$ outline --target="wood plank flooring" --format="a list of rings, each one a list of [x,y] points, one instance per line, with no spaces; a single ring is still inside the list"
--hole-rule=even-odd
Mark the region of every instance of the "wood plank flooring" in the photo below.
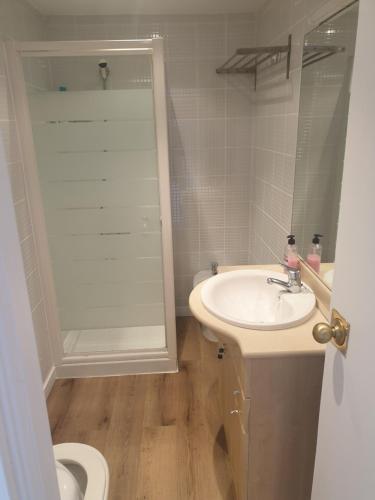
[[[110,472],[109,500],[236,500],[220,414],[216,348],[202,337],[193,318],[179,318],[177,324],[178,340],[179,374],[144,375],[83,379],[57,380],[48,399],[48,409],[53,442],[81,442],[94,446],[102,452],[108,461]]]

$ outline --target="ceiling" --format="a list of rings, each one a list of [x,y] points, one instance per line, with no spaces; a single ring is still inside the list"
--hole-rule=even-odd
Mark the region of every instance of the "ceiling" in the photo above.
[[[45,15],[110,15],[133,14],[173,14],[177,15],[182,14],[208,14],[231,13],[247,13],[256,11],[261,5],[265,3],[265,0],[104,0],[29,0],[29,3],[33,5],[39,12]]]

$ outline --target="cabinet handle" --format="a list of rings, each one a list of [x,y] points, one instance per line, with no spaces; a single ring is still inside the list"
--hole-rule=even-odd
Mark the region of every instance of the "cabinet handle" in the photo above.
[[[237,389],[233,391],[233,394],[234,396],[242,394],[240,393],[242,392],[238,389]]]
[[[240,414],[240,410],[236,409],[234,410],[230,410],[229,413],[231,415],[236,415]]]

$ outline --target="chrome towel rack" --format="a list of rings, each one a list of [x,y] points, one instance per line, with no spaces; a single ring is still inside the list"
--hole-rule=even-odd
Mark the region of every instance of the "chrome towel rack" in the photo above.
[[[231,56],[223,65],[216,69],[216,73],[221,74],[244,74],[248,73],[254,75],[254,88],[256,91],[258,71],[259,67],[268,61],[268,67],[283,61],[283,54],[287,54],[284,58],[286,61],[286,78],[289,79],[290,69],[291,47],[292,36],[291,33],[288,37],[288,43],[285,45],[263,47],[243,48],[237,49],[234,55]]]
[[[344,52],[346,50],[344,46],[322,45],[317,45],[305,43],[304,47],[303,56],[302,67],[305,67],[322,60],[327,58],[335,54]]]

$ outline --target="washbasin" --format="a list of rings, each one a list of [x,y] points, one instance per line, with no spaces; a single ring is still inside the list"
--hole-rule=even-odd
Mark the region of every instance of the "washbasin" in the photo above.
[[[280,285],[266,283],[268,277],[286,281],[286,275],[278,272],[265,270],[237,270],[219,274],[207,280],[201,290],[201,299],[204,306],[211,314],[228,323],[245,328],[261,330],[274,330],[290,328],[306,321],[313,313],[316,301],[315,296],[311,289],[304,284],[300,293],[285,293]]]

